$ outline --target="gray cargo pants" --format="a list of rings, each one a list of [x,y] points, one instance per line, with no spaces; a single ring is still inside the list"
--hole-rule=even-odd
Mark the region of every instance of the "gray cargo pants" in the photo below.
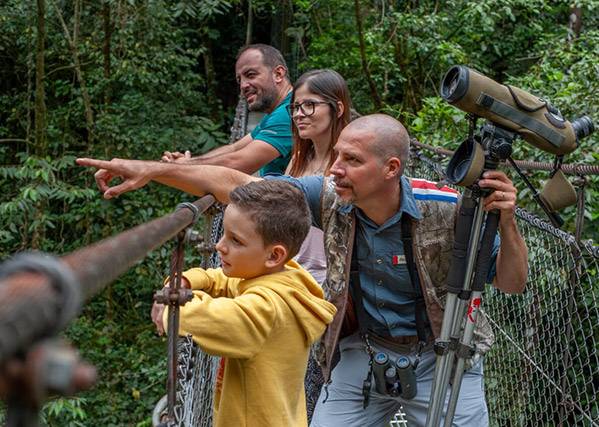
[[[332,382],[328,387],[328,393],[323,386],[310,426],[314,427],[369,427],[388,426],[390,421],[401,407],[407,418],[409,427],[424,426],[426,419],[434,372],[435,355],[432,349],[424,351],[416,371],[417,381],[417,394],[411,401],[379,394],[374,387],[374,379],[370,397],[370,402],[367,408],[363,409],[362,385],[369,368],[369,358],[357,333],[340,340],[340,360],[332,373]],[[453,422],[453,426],[483,427],[488,426],[488,413],[484,396],[482,370],[482,360],[464,374],[458,404]],[[401,354],[408,355],[413,361],[416,355],[416,346],[400,346],[393,351],[372,342],[375,351],[385,351],[393,361]]]

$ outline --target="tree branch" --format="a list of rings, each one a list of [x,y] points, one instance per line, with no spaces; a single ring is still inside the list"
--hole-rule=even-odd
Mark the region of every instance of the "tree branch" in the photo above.
[[[376,109],[379,110],[382,108],[382,101],[378,92],[374,81],[370,73],[368,65],[366,56],[364,38],[362,21],[359,3],[359,0],[354,0],[354,5],[357,27],[358,30],[359,46],[362,68],[369,86],[372,98]]]
[[[86,86],[79,58],[77,47],[78,34],[79,30],[80,12],[81,5],[80,0],[76,0],[74,6],[74,15],[73,34],[72,38],[62,15],[61,11],[58,7],[55,0],[51,0],[56,12],[57,16],[60,21],[66,39],[71,49],[76,75],[80,85],[82,98],[85,111],[85,116],[88,133],[88,146],[91,146],[93,141],[94,120],[90,97]]]

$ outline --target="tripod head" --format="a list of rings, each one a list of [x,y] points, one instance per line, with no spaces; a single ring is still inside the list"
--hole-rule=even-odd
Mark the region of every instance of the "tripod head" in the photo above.
[[[485,170],[491,170],[496,169],[499,163],[509,158],[512,152],[512,144],[517,135],[516,133],[496,125],[491,122],[486,122],[482,127],[480,133],[474,136],[472,131],[471,136],[462,143],[456,151],[448,164],[446,173],[450,183],[461,186],[470,187],[476,183]],[[476,119],[472,118],[471,127],[473,127]]]

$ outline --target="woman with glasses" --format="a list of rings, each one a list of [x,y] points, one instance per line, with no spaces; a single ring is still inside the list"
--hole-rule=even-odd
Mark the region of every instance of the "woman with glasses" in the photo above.
[[[285,174],[295,177],[326,174],[334,159],[334,153],[333,148],[341,131],[350,121],[351,102],[347,85],[342,76],[335,71],[327,69],[309,71],[300,76],[294,85],[291,101],[288,107],[293,124],[292,129],[293,138],[292,157]],[[323,232],[313,226],[308,236],[295,259],[313,275],[316,280],[322,284],[326,274],[326,262],[324,253]]]
[[[346,82],[337,72],[327,69],[305,72],[295,83],[289,107],[289,111],[293,122],[292,131],[293,137],[292,158],[285,174],[295,177],[326,174],[335,159],[333,148],[341,131],[350,121],[351,102]],[[295,259],[299,263],[312,274],[321,285],[326,275],[326,260],[324,250],[323,232],[313,226]],[[305,380],[308,420],[310,420],[323,383],[322,374],[315,360],[310,358]]]

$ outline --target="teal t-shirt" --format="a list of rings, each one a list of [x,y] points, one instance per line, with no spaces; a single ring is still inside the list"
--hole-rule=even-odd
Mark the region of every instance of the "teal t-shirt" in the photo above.
[[[291,91],[278,106],[269,114],[265,115],[257,126],[252,130],[251,135],[252,139],[257,139],[266,142],[275,148],[281,155],[265,165],[259,170],[260,176],[264,176],[268,174],[283,174],[290,160],[292,147],[293,143],[291,125],[291,119],[287,107],[290,103],[291,95]]]

